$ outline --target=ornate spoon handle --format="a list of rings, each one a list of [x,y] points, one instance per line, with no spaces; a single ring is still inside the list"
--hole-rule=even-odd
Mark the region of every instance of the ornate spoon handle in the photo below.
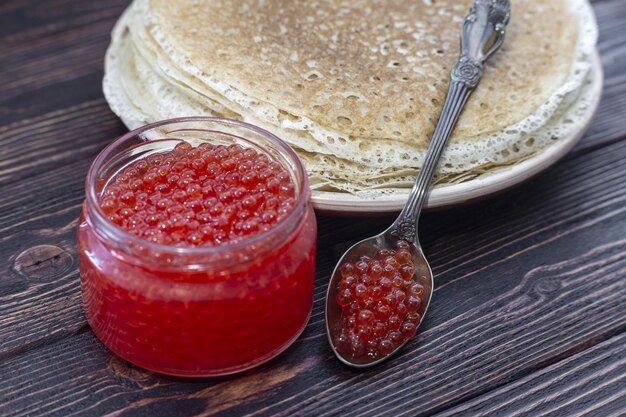
[[[464,21],[461,36],[461,54],[451,73],[451,81],[444,106],[426,154],[424,162],[417,178],[406,205],[399,216],[389,229],[392,235],[401,239],[417,243],[417,227],[420,213],[427,197],[430,184],[441,155],[467,100],[478,84],[483,74],[484,63],[498,50],[504,39],[506,26],[510,16],[510,5],[509,0],[475,0],[469,14]]]

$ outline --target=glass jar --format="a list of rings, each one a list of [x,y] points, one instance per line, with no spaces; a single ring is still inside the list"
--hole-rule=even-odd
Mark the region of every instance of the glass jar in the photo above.
[[[290,147],[269,132],[244,123],[222,119],[197,117],[162,121],[131,131],[105,148],[91,166],[86,182],[86,198],[78,228],[78,242],[84,307],[88,321],[97,337],[114,353],[139,366],[162,373],[183,376],[221,375],[249,369],[276,356],[296,340],[308,322],[313,300],[316,239],[316,220],[312,209],[306,173],[299,159]],[[182,140],[195,146],[203,142],[226,145],[235,144],[252,148],[284,166],[292,176],[296,189],[296,201],[293,210],[270,229],[237,242],[220,246],[183,248],[150,242],[130,234],[109,220],[100,207],[100,195],[107,184],[118,172],[139,159],[174,148]]]

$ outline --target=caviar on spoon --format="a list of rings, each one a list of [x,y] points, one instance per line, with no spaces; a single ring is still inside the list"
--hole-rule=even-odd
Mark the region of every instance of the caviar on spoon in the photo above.
[[[510,5],[508,0],[474,0],[470,13],[463,23],[461,34],[461,54],[451,73],[451,80],[446,101],[426,154],[423,165],[405,206],[396,221],[385,232],[355,244],[343,255],[335,269],[329,284],[326,302],[326,320],[328,339],[333,351],[340,361],[350,366],[362,368],[376,365],[397,351],[414,335],[428,307],[432,295],[433,283],[432,272],[424,256],[418,239],[417,226],[421,210],[426,200],[431,181],[441,155],[467,100],[482,78],[484,64],[500,47],[504,39],[506,26],[510,16]]]
[[[382,248],[376,251],[374,257],[363,255],[355,262],[345,262],[340,267],[341,279],[336,297],[337,304],[342,308],[340,329],[336,337],[336,348],[342,355],[354,358],[366,355],[371,358],[381,358],[392,352],[415,334],[421,320],[422,304],[427,289],[420,282],[427,282],[422,274],[420,280],[414,280],[415,271],[408,241],[399,240],[393,249]]]

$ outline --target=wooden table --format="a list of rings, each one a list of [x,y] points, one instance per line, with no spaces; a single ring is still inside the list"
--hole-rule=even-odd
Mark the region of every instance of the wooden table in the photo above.
[[[103,57],[112,25],[128,1],[30,0],[2,0],[0,10],[0,416],[100,415],[121,416],[221,415],[226,416],[394,416],[451,415],[526,416],[612,416],[626,413],[626,120],[626,0],[601,0],[594,3],[601,28],[600,49],[606,74],[604,97],[591,129],[575,150],[547,172],[518,188],[478,204],[425,215],[422,222],[423,245],[436,275],[434,299],[419,336],[391,361],[365,373],[348,369],[335,360],[327,345],[323,321],[323,299],[329,275],[340,254],[350,243],[383,230],[391,218],[363,219],[319,217],[319,252],[313,317],[301,338],[284,354],[258,369],[231,377],[197,380],[172,378],[141,370],[112,355],[92,334],[82,313],[77,264],[75,229],[84,196],[83,181],[89,165],[104,145],[127,130],[109,109],[101,91]]]

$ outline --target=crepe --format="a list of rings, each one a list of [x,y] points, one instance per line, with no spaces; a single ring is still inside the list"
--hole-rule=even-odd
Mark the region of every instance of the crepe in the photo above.
[[[307,165],[314,188],[355,191],[409,186],[420,165],[446,93],[450,69],[458,54],[459,28],[471,2],[444,1],[422,2],[404,0],[382,4],[374,1],[334,2],[257,2],[136,0],[127,12],[108,50],[104,91],[113,110],[125,120],[137,125],[163,118],[196,115],[212,115],[241,119],[268,129],[292,145]],[[525,159],[558,138],[558,133],[536,134],[574,100],[589,70],[589,57],[594,49],[597,32],[592,12],[585,0],[555,0],[545,4],[537,0],[515,1],[505,44],[488,65],[483,80],[468,103],[442,159],[437,178],[438,183],[463,180],[495,167]]]

